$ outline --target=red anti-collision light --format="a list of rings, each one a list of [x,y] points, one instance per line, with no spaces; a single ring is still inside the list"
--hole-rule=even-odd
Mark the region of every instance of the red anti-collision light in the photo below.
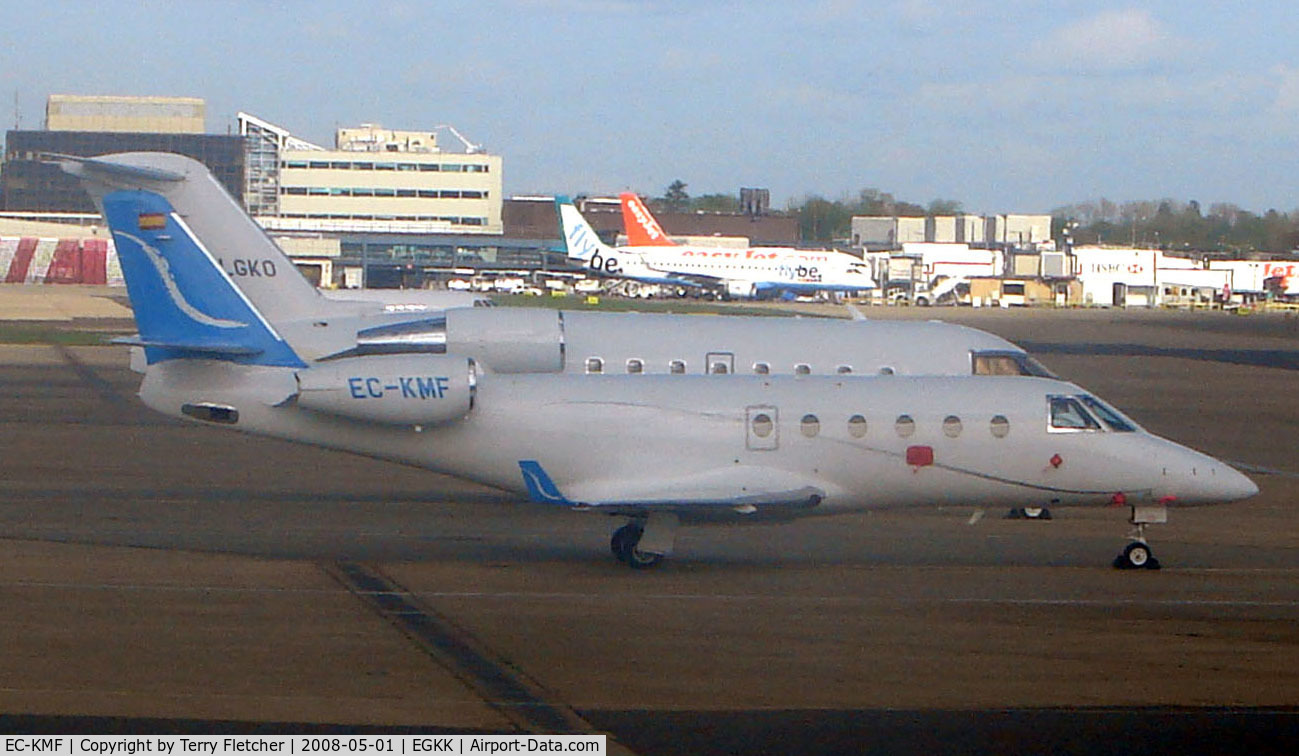
[[[1049,460],[1049,462],[1053,468],[1059,468],[1063,463],[1063,458],[1058,454],[1054,454]]]
[[[928,446],[909,446],[906,451],[906,458],[907,464],[916,467],[929,466],[934,464],[934,452],[932,447]]]

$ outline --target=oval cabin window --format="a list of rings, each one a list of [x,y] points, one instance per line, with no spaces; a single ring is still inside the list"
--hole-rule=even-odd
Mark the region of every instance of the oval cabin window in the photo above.
[[[915,431],[915,421],[910,415],[900,415],[895,422],[895,430],[898,436],[905,438],[913,435]]]
[[[851,416],[847,422],[849,435],[854,438],[861,438],[865,436],[867,431],[867,420],[860,414]]]
[[[820,427],[819,420],[814,414],[807,414],[802,417],[800,424],[800,432],[806,437],[814,437],[819,434]]]

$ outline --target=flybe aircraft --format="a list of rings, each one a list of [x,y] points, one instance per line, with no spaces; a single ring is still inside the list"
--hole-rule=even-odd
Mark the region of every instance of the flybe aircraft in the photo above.
[[[627,229],[629,238],[648,243],[616,248],[605,245],[567,197],[556,197],[561,231],[569,257],[579,260],[596,274],[663,284],[718,287],[731,297],[750,298],[783,293],[809,293],[821,291],[861,292],[876,287],[868,265],[852,255],[831,250],[801,250],[785,247],[752,247],[743,249],[675,245],[634,195],[623,194],[624,218],[631,217]],[[628,196],[636,201],[628,207]]]
[[[609,548],[618,559],[637,569],[652,566],[673,553],[677,528],[686,523],[744,524],[911,505],[1126,505],[1136,529],[1116,566],[1155,567],[1144,527],[1165,520],[1169,506],[1232,501],[1258,492],[1252,481],[1218,460],[1153,435],[1077,385],[1010,369],[940,375],[668,372],[635,374],[564,370],[546,320],[499,319],[454,338],[451,313],[498,314],[507,308],[448,310],[440,350],[399,348],[437,342],[420,320],[396,322],[393,313],[355,313],[362,303],[334,302],[348,310],[303,324],[287,316],[292,307],[305,307],[288,276],[269,275],[261,251],[248,224],[222,228],[213,219],[234,217],[193,203],[214,182],[202,165],[181,156],[140,153],[64,160],[65,169],[83,178],[115,237],[139,331],[133,342],[144,357],[141,399],[158,412],[193,422],[322,446],[415,465],[519,493],[540,505],[617,517]],[[1005,355],[986,358],[1007,369],[1017,364]],[[371,318],[384,324],[357,329]]]

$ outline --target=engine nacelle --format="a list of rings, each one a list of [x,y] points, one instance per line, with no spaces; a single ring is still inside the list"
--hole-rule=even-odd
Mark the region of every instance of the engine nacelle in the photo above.
[[[748,299],[756,296],[756,288],[753,283],[746,281],[739,281],[731,280],[726,282],[726,289],[728,296],[735,298]]]
[[[470,355],[480,360],[491,371],[501,373],[545,373],[562,372],[564,365],[564,340],[562,316],[559,312],[530,308],[459,308],[446,311],[448,353]]]
[[[413,353],[459,355],[476,358],[487,371],[502,373],[558,373],[564,368],[564,333],[561,313],[537,308],[473,308],[452,308],[437,317],[381,325],[359,330],[356,335],[356,346],[348,352],[356,356],[392,355]]]
[[[476,368],[473,359],[439,355],[399,355],[350,358],[311,367],[296,373],[298,385],[297,403],[301,407],[357,420],[400,425],[433,425],[460,420],[473,409],[476,390]]]

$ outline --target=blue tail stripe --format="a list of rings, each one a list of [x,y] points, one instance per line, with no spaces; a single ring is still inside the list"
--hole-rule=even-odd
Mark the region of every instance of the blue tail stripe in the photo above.
[[[518,464],[530,499],[535,503],[572,505],[571,501],[564,496],[553,481],[536,460],[520,460]]]
[[[145,347],[150,363],[193,356],[194,351],[206,351],[242,364],[300,367],[305,364],[257,312],[183,222],[166,199],[155,192],[122,189],[103,197],[103,211],[113,234],[142,342],[170,345]],[[221,350],[232,345],[242,347],[242,352]]]

